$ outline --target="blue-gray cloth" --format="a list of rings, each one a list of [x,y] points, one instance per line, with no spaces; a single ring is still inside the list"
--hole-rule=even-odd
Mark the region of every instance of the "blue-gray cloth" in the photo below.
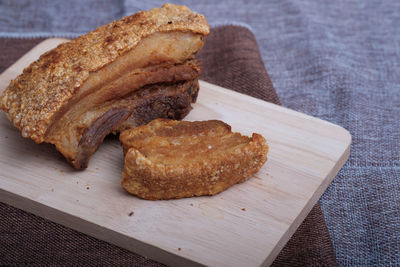
[[[336,253],[338,263],[342,266],[400,265],[400,1],[296,1],[292,0],[256,1],[174,1],[188,6],[193,10],[205,14],[211,25],[228,24],[248,25],[254,32],[266,67],[281,101],[282,105],[338,124],[349,130],[353,137],[351,157],[320,200]],[[163,1],[33,1],[0,1],[0,37],[76,36],[124,15],[162,5]]]

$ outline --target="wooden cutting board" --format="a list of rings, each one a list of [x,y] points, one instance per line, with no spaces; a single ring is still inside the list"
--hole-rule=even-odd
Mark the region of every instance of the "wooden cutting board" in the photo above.
[[[267,140],[270,146],[269,159],[259,172],[251,179],[213,197],[202,197],[165,201],[145,201],[125,193],[120,184],[123,162],[122,148],[117,138],[107,138],[90,162],[88,170],[80,171],[73,170],[51,145],[45,144],[38,145],[29,139],[24,139],[2,111],[0,115],[0,201],[159,261],[170,265],[255,266],[271,264],[275,258],[317,201],[349,156],[351,136],[345,129],[325,121],[201,81],[198,101],[186,120],[220,119],[232,125],[233,130],[249,135],[253,132],[261,133]],[[61,39],[48,39],[35,47],[0,76],[0,91],[4,90],[10,81],[42,53],[65,41]]]

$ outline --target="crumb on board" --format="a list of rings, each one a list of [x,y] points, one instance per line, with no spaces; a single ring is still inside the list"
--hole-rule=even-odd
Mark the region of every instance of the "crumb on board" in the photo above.
[[[86,189],[89,190],[90,188],[91,187],[87,186]]]
[[[127,215],[130,216],[134,215],[134,212],[132,211]]]
[[[100,169],[96,167],[95,169],[98,170]]]
[[[54,192],[54,188],[51,188],[51,192]]]
[[[179,248],[178,247],[178,251],[181,251],[183,249]]]
[[[190,206],[194,206],[193,203],[190,203]]]
[[[240,210],[245,211],[246,211],[246,208],[243,208]]]

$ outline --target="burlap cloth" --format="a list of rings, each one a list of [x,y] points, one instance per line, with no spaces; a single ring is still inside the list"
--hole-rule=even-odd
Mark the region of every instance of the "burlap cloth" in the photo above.
[[[0,265],[44,264],[49,265],[117,265],[153,266],[161,266],[161,264],[136,254],[65,227],[4,204],[0,202]],[[279,104],[279,100],[262,61],[254,36],[248,29],[236,26],[225,26],[213,28],[204,48],[199,56],[203,61],[203,70],[202,79],[209,82],[274,103]],[[318,202],[308,216],[278,256],[273,265],[278,266],[337,266],[331,240]],[[0,39],[0,71],[4,70],[16,60],[43,39]]]

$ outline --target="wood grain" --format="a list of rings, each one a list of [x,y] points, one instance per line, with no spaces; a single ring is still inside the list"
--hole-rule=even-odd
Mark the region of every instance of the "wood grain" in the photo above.
[[[245,266],[270,265],[348,158],[351,140],[350,134],[344,129],[331,123],[201,81],[198,101],[186,120],[220,119],[232,125],[233,130],[249,135],[253,132],[263,134],[270,146],[269,159],[259,172],[251,179],[213,197],[202,197],[165,201],[148,201],[139,199],[125,193],[120,184],[123,162],[122,148],[118,140],[112,137],[106,139],[92,159],[87,170],[79,171],[72,169],[51,145],[45,144],[38,145],[28,139],[24,139],[2,112],[0,116],[0,201],[35,214],[164,263],[174,265]],[[0,91],[4,90],[10,80],[14,78],[32,61],[45,51],[66,40],[60,39],[50,39],[41,43],[13,65],[0,76]]]

